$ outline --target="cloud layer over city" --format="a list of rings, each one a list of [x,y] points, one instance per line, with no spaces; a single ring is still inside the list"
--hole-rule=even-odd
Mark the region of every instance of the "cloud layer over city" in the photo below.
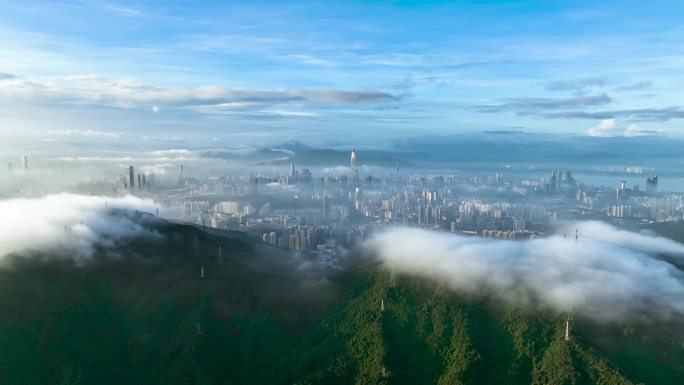
[[[154,213],[157,207],[152,201],[129,196],[119,198],[65,194],[58,194],[39,198],[23,198],[0,200],[0,210],[3,214],[0,218],[0,266],[5,265],[13,254],[27,256],[26,252],[36,252],[46,256],[72,259],[77,264],[82,264],[94,256],[97,248],[107,249],[138,236],[156,237],[155,233],[142,225],[140,219],[136,220],[133,212],[138,211]]]
[[[551,309],[563,314],[574,313],[601,321],[616,321],[629,319],[684,317],[684,273],[661,256],[668,255],[684,263],[684,245],[665,238],[621,230],[599,222],[578,222],[568,224],[558,232],[568,234],[567,238],[562,235],[522,241],[495,240],[431,232],[415,229],[398,229],[379,234],[365,245],[389,266],[399,272],[415,274],[445,282],[450,288],[461,295],[490,298],[533,308]],[[574,242],[575,228],[579,233],[579,240]]]

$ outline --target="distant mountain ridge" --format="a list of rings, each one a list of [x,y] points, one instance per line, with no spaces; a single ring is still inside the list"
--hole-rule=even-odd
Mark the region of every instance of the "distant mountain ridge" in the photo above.
[[[346,166],[350,163],[350,152],[327,148],[313,148],[297,142],[289,142],[280,145],[261,148],[248,153],[239,153],[214,150],[202,152],[204,157],[247,161],[255,165],[279,165],[284,166],[288,165],[293,161],[297,166],[310,167],[332,167],[341,165]],[[359,151],[359,165],[395,168],[397,164],[401,167],[415,168],[419,165],[405,159],[413,154],[403,152],[381,151],[375,150]]]

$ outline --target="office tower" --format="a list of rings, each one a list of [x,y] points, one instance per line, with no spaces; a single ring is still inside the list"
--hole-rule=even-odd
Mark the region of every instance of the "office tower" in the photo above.
[[[295,176],[295,168],[293,160],[291,158],[290,169],[290,176],[293,177]]]
[[[354,149],[351,152],[350,166],[352,170],[352,171],[356,171],[356,153]]]
[[[129,190],[132,191],[133,191],[135,182],[134,167],[135,166],[129,166]]]
[[[653,176],[652,177],[648,177],[646,183],[646,190],[647,194],[655,194],[657,191],[658,176]]]
[[[180,166],[180,178],[182,179],[184,176],[184,168],[182,164]]]
[[[357,167],[356,160],[356,154],[355,150],[352,150],[350,160],[350,166],[352,170],[353,175],[352,178],[352,186],[357,186],[359,182],[359,171]]]
[[[569,186],[576,186],[576,183],[573,177],[572,178],[572,174],[570,171],[566,171],[565,176],[565,184]]]
[[[145,191],[148,187],[146,180],[146,175],[144,174],[142,174],[142,184],[144,190],[145,188]]]
[[[551,180],[553,185],[552,187],[553,191],[557,191],[561,188],[562,178],[561,171],[553,171]]]
[[[618,200],[625,199],[627,196],[626,185],[626,181],[621,181],[618,189],[617,190],[617,196],[616,196]]]
[[[24,170],[28,170],[29,166],[28,161],[28,157],[26,156],[22,156],[21,161],[22,169]]]
[[[142,190],[143,189],[142,180],[142,175],[140,174],[137,175],[138,190]]]
[[[558,176],[556,175],[560,172],[553,171],[552,174],[551,178],[549,180],[548,189],[551,191],[556,191],[557,189],[557,182]]]
[[[328,219],[330,212],[330,199],[328,195],[324,194],[322,198],[322,213],[323,219]]]

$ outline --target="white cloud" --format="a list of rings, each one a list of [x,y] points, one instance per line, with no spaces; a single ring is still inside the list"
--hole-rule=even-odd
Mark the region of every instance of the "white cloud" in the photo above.
[[[56,136],[76,136],[97,137],[114,138],[118,138],[122,136],[122,133],[114,132],[108,132],[92,130],[61,129],[52,129],[47,132],[47,135]]]
[[[133,210],[153,212],[158,208],[152,201],[129,196],[122,198],[61,194],[35,199],[10,199],[0,201],[0,264],[6,264],[10,255],[24,251],[45,253],[63,257],[70,256],[78,265],[93,257],[97,247],[111,248],[128,239],[139,236],[156,236],[155,233],[146,228],[139,219],[134,219]]]
[[[663,131],[661,129],[651,130],[647,130],[636,124],[630,124],[625,130],[623,134],[628,137],[641,136],[648,135],[659,134]]]
[[[616,119],[604,119],[597,125],[589,128],[586,133],[588,136],[603,137],[623,136],[630,137],[659,134],[663,131],[659,129],[653,130],[649,130],[644,128],[637,124],[630,124],[623,130],[616,126]]]
[[[87,104],[124,108],[142,108],[149,109],[154,113],[158,113],[162,107],[229,108],[242,108],[263,110],[265,106],[281,105],[296,102],[343,104],[385,102],[397,99],[395,96],[381,91],[371,90],[352,91],[331,89],[308,89],[300,88],[278,89],[234,89],[218,86],[206,86],[190,88],[174,87],[157,87],[144,84],[132,79],[110,79],[94,75],[74,75],[34,78],[10,77],[0,82],[0,99],[4,98],[15,103],[19,99],[27,102]],[[307,112],[278,111],[275,113],[303,115]]]
[[[615,119],[603,119],[598,125],[591,127],[587,130],[586,134],[590,136],[611,136],[610,132],[615,125]]]
[[[571,311],[602,321],[615,321],[630,317],[657,317],[684,316],[684,274],[673,265],[661,259],[659,255],[669,255],[684,263],[684,245],[664,238],[620,230],[599,222],[581,222],[568,225],[564,231],[574,236],[575,228],[579,229],[579,242],[575,243],[572,236],[565,239],[561,236],[521,241],[506,241],[462,236],[411,229],[392,230],[376,236],[365,245],[387,263],[399,271],[418,274],[446,282],[452,289],[461,294],[495,298],[520,305],[539,306],[561,312]]]

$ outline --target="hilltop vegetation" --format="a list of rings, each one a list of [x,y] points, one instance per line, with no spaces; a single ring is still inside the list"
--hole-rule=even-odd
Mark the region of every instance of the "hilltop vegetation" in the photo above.
[[[619,325],[599,325],[585,319],[573,319],[571,341],[564,341],[565,315],[531,312],[481,299],[458,298],[443,284],[403,275],[393,280],[388,272],[376,263],[329,278],[298,274],[301,264],[277,250],[235,234],[209,234],[192,227],[168,224],[159,226],[163,241],[137,240],[119,251],[116,259],[102,259],[78,268],[63,260],[36,262],[19,258],[12,268],[0,271],[0,373],[2,384],[431,384],[679,384],[684,373],[684,330],[678,323],[649,325],[626,321]],[[220,244],[223,258],[217,257]],[[204,265],[205,277],[199,276]]]

